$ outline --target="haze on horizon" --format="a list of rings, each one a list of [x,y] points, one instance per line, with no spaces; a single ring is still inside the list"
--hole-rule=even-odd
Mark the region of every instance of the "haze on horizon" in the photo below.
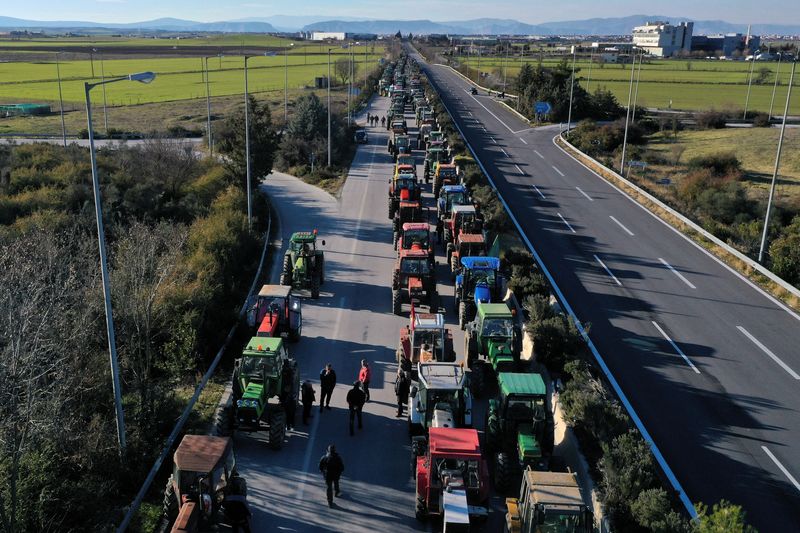
[[[797,6],[797,0],[774,0],[766,11],[761,4],[736,0],[674,0],[665,6],[649,6],[629,0],[608,0],[604,2],[589,0],[573,0],[557,3],[499,0],[489,3],[484,0],[405,0],[401,13],[396,10],[398,3],[374,0],[278,0],[274,1],[166,0],[30,0],[26,2],[3,5],[2,15],[12,17],[35,20],[84,21],[104,23],[130,23],[168,17],[204,22],[227,21],[248,18],[262,18],[278,15],[301,16],[323,16],[330,19],[356,17],[389,20],[404,19],[408,20],[425,19],[448,22],[480,18],[512,19],[531,24],[602,17],[621,17],[640,14],[673,15],[691,20],[722,20],[733,23],[772,24],[800,24],[800,10]]]

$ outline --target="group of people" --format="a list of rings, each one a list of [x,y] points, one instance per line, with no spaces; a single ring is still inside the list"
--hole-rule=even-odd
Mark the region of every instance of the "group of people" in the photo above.
[[[371,369],[368,362],[362,358],[358,378],[353,384],[352,389],[348,391],[346,399],[349,410],[349,416],[350,436],[354,435],[354,424],[357,419],[359,429],[363,428],[362,412],[364,404],[370,400],[369,386],[371,379]],[[320,414],[326,409],[331,410],[330,403],[333,391],[337,383],[337,376],[332,364],[328,362],[319,374],[321,395],[319,400]],[[312,415],[311,411],[316,398],[316,393],[310,380],[305,380],[301,387],[301,402],[303,406],[303,424],[307,425]],[[287,410],[287,420],[289,415]]]
[[[367,122],[369,126],[377,126],[379,121],[379,117],[376,115],[372,115],[368,113],[367,116]],[[386,123],[386,117],[384,116],[385,117],[380,117],[380,122],[383,127],[385,127]]]

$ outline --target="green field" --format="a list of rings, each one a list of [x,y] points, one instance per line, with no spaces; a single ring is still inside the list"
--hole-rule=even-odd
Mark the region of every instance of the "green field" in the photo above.
[[[690,60],[654,60],[642,66],[637,104],[641,106],[690,110],[702,110],[714,107],[718,109],[739,109],[744,107],[751,63],[742,61]],[[591,91],[601,87],[611,90],[622,104],[627,102],[630,77],[630,65],[605,64],[602,68],[599,64],[583,60],[576,62],[577,75],[580,84]],[[767,112],[769,109],[774,81],[778,66],[778,62],[758,62],[755,66],[754,80],[762,68],[770,70],[762,84],[753,83],[748,109]],[[494,57],[481,59],[463,57],[458,60],[479,71],[503,75],[503,59]],[[780,65],[779,84],[776,93],[773,114],[782,114],[788,87],[789,65],[785,62]],[[510,80],[517,75],[523,63],[519,58],[509,58],[505,71]],[[790,114],[800,114],[800,95],[791,101]],[[549,58],[542,61],[543,66],[550,67],[557,65],[562,59]],[[535,66],[540,62],[535,57],[523,61]]]
[[[191,99],[205,96],[202,58],[153,57],[146,59],[113,59],[102,62],[105,77],[123,76],[130,73],[149,70],[157,74],[156,80],[148,85],[133,83],[117,83],[106,86],[106,98],[111,106]],[[55,62],[20,62],[0,63],[0,102],[58,102],[58,89]],[[217,96],[237,94],[243,91],[243,59],[240,55],[209,59],[209,81],[211,94]],[[284,89],[284,57],[280,55],[271,57],[257,56],[248,59],[248,73],[249,89],[255,92]],[[297,89],[313,84],[315,77],[328,75],[327,54],[304,54],[297,50],[288,57],[288,83],[290,88]],[[92,65],[89,60],[61,62],[62,89],[65,102],[73,104],[84,102],[83,82],[91,80]],[[364,47],[354,47],[354,59],[360,67],[355,80],[363,79],[364,65]],[[381,57],[381,49],[376,47],[376,54],[367,51],[367,62],[371,69]],[[93,91],[94,102],[100,102],[102,90],[98,87]],[[101,71],[100,61],[94,59],[95,77],[99,78]],[[332,76],[336,76],[332,66]]]
[[[171,38],[138,38],[103,36],[102,35],[87,37],[62,37],[27,39],[0,39],[0,47],[9,47],[26,48],[46,46],[56,46],[62,48],[91,46],[96,47],[138,47],[149,46],[156,47],[175,46],[179,47],[196,46],[238,46],[236,45],[275,47],[287,44],[290,40],[275,36],[260,34],[223,34],[214,36]]]

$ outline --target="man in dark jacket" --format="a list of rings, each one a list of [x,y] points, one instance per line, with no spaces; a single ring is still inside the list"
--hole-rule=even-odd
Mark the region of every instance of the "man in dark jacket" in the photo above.
[[[350,436],[354,435],[354,420],[357,415],[358,421],[358,428],[363,429],[362,418],[362,410],[366,400],[366,396],[360,386],[360,381],[355,381],[353,384],[353,388],[349,391],[346,398],[349,408],[349,424]]]
[[[301,399],[303,406],[303,413],[302,418],[304,426],[308,424],[308,419],[312,416],[311,412],[315,398],[315,392],[312,384],[309,380],[305,380],[301,388]]]
[[[408,372],[404,371],[402,367],[399,366],[395,384],[395,390],[397,398],[397,417],[403,417],[404,406],[407,402],[410,390],[410,385],[411,381],[410,376],[410,371]]]
[[[329,507],[333,507],[334,488],[336,497],[341,495],[339,483],[340,477],[344,470],[344,464],[341,458],[336,451],[335,446],[332,444],[327,447],[327,453],[319,460],[319,471],[323,474],[327,488],[327,499]]]
[[[336,384],[336,374],[332,367],[331,363],[328,363],[323,369],[320,374],[321,393],[320,404],[320,412],[322,412],[323,407],[327,407],[330,411],[330,401],[333,390]]]

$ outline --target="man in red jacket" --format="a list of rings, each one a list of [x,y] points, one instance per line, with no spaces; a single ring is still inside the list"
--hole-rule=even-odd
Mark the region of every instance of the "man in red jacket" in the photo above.
[[[371,377],[371,370],[366,359],[361,359],[361,367],[358,378],[361,383],[361,388],[364,393],[367,402],[370,400],[369,385]]]

